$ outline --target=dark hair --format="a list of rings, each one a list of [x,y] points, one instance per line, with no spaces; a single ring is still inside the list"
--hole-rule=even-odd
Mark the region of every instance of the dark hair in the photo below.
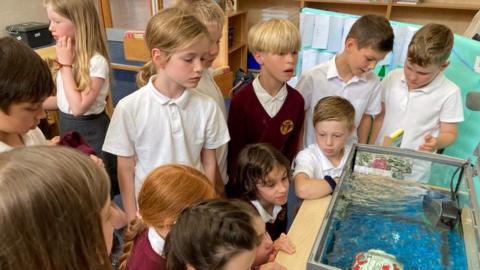
[[[47,97],[53,94],[55,86],[49,68],[45,61],[30,48],[21,42],[9,37],[0,38],[0,109],[7,114],[10,106],[15,103],[27,102],[36,103],[41,101]]]
[[[369,14],[361,17],[353,24],[346,38],[352,38],[356,40],[358,49],[369,47],[377,51],[386,52],[392,51],[394,42],[394,35],[393,30],[388,20],[383,16]]]
[[[231,258],[243,251],[248,251],[252,250],[258,246],[259,240],[253,224],[254,217],[258,216],[253,208],[244,202],[235,200],[231,201],[220,199],[215,199],[198,203],[184,210],[178,218],[173,228],[167,236],[164,251],[167,262],[167,270],[184,270],[187,264],[192,266],[198,270],[211,270],[222,269]]]
[[[445,63],[448,59],[452,49],[453,48],[454,38],[452,31],[447,26],[440,24],[435,24],[431,23],[424,26],[415,33],[410,42],[407,55],[408,60],[422,67],[426,67],[431,64],[439,66]]]
[[[257,144],[251,144],[246,146],[240,153],[238,158],[235,182],[233,184],[237,195],[246,197],[248,199],[252,200],[257,198],[257,184],[261,184],[265,185],[267,182],[266,176],[272,171],[275,166],[279,165],[285,167],[290,177],[290,164],[287,158],[278,150],[269,144],[263,143],[259,143]]]

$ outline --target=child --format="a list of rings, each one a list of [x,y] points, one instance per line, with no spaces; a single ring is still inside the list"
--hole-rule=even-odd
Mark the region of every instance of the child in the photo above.
[[[351,148],[347,143],[355,128],[355,110],[353,106],[347,99],[337,96],[329,96],[321,99],[314,108],[313,117],[313,124],[315,131],[315,135],[316,143],[310,145],[299,153],[295,160],[294,180],[296,195],[302,199],[315,199],[320,198],[332,193],[337,183],[332,178],[340,176]]]
[[[315,130],[312,124],[314,107],[320,99],[326,96],[338,95],[347,99],[354,105],[356,113],[355,125],[358,129],[351,142],[358,139],[358,143],[366,143],[372,122],[371,117],[380,113],[380,80],[372,71],[376,64],[380,61],[392,50],[394,37],[393,31],[387,19],[382,16],[374,15],[364,15],[355,22],[346,38],[344,50],[329,61],[314,67],[301,75],[297,87],[305,100],[306,121],[304,143],[307,146],[315,143]]]
[[[56,96],[49,99],[44,106],[48,109],[59,107],[59,132],[61,137],[73,130],[77,131],[94,150],[99,157],[103,159],[107,170],[115,186],[117,182],[115,157],[101,151],[109,123],[109,118],[105,112],[106,98],[108,94],[110,85],[110,60],[107,50],[105,35],[101,27],[94,1],[90,0],[44,0],[48,18],[50,22],[49,30],[56,41],[57,66],[56,81],[57,90]]]
[[[216,192],[222,194],[224,189],[222,180],[217,180],[218,167],[214,150],[229,141],[229,136],[225,121],[218,107],[212,99],[192,91],[186,91],[186,88],[194,88],[200,79],[210,44],[209,36],[206,27],[193,16],[186,14],[177,8],[163,10],[151,18],[146,29],[146,41],[152,57],[139,74],[143,82],[148,79],[148,84],[121,100],[117,105],[110,124],[104,146],[104,150],[118,156],[119,179],[123,205],[130,220],[135,217],[136,209],[135,198],[139,191],[144,178],[149,172],[160,165],[170,163],[183,163],[203,171],[213,184],[220,183]],[[156,75],[152,76],[151,72],[156,70]]]
[[[297,53],[300,47],[300,36],[297,28],[290,21],[283,19],[272,19],[268,21],[261,22],[250,29],[248,37],[248,42],[250,50],[261,67],[259,76],[251,83],[247,85],[233,96],[230,107],[228,121],[231,138],[229,145],[228,167],[231,178],[235,173],[238,155],[247,144],[258,143],[269,143],[284,154],[291,162],[298,151],[299,144],[304,117],[304,102],[302,96],[294,89],[285,83],[295,74],[297,58]]]
[[[10,37],[0,38],[0,82],[0,152],[10,151],[13,147],[46,144],[48,143],[43,134],[37,126],[41,120],[45,115],[42,105],[45,99],[53,93],[54,89],[54,84],[48,66],[37,54],[24,44]]]
[[[141,217],[134,220],[129,227],[125,237],[124,253],[121,259],[120,269],[143,269],[147,270],[152,269],[166,269],[166,260],[163,256],[164,240],[169,232],[177,217],[183,209],[202,199],[211,199],[215,197],[215,191],[205,176],[195,169],[182,165],[165,165],[156,169],[147,176],[143,184],[138,197],[139,211]]]
[[[54,137],[49,141],[47,141],[41,130],[37,127],[41,119],[46,116],[42,107],[43,102],[54,92],[54,84],[47,64],[32,50],[23,43],[16,40],[10,37],[0,38],[0,76],[0,152],[10,151],[13,147],[53,144],[59,144],[58,137]],[[99,167],[104,167],[103,161],[93,154],[89,156]],[[27,66],[23,63],[29,63]]]
[[[273,240],[279,238],[281,234],[286,232],[287,221],[286,216],[286,207],[290,176],[289,170],[290,166],[288,159],[272,146],[268,144],[252,144],[243,149],[238,158],[237,174],[234,188],[238,193],[239,197],[251,203],[258,212],[266,224],[267,230]]]
[[[112,226],[110,222],[110,182],[105,172],[86,156],[74,150],[55,146],[32,146],[17,148],[0,154],[0,214],[2,221],[0,225],[0,265],[2,270],[25,269],[111,269],[107,250],[111,244]]]
[[[260,243],[256,249],[255,258],[252,265],[252,270],[285,270],[287,269],[274,261],[278,251],[282,250],[288,254],[292,254],[295,252],[295,248],[288,237],[284,234],[281,235],[280,238],[273,242],[269,234],[266,230],[266,226],[265,223],[255,209],[251,208],[250,211],[254,211],[253,212],[255,216],[254,221],[254,227],[258,237]]]
[[[189,269],[193,270],[222,269],[228,270],[232,269],[250,269],[253,262],[259,241],[253,224],[255,215],[251,208],[246,204],[240,201],[210,200],[193,205],[182,212],[167,237],[165,249],[168,270],[180,270]]]
[[[388,74],[382,83],[384,88],[382,98],[383,111],[378,121],[383,124],[375,130],[377,144],[381,144],[385,135],[388,135],[399,129],[404,129],[403,139],[400,147],[431,152],[435,152],[452,144],[457,136],[457,124],[463,121],[463,110],[460,89],[442,73],[449,64],[448,60],[453,44],[453,34],[448,27],[438,24],[427,24],[416,32],[409,45],[407,56],[403,70],[399,69],[393,71]]]
[[[194,90],[198,92],[206,95],[214,99],[216,103],[219,107],[225,118],[227,117],[224,98],[221,91],[215,82],[212,75],[214,69],[210,69],[214,61],[217,57],[219,53],[219,45],[222,35],[223,27],[226,21],[226,18],[224,13],[220,6],[213,0],[180,0],[178,3],[178,7],[196,17],[206,26],[210,35],[210,46],[208,56],[205,62],[205,69],[197,86]],[[225,144],[217,148],[216,155],[218,164],[222,179],[226,183],[228,182],[227,167],[227,155],[228,145]]]

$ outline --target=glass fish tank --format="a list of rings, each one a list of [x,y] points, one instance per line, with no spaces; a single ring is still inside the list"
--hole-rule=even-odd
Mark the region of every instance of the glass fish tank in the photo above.
[[[480,270],[480,237],[478,224],[480,220],[473,182],[473,168],[469,161],[441,155],[397,148],[365,145],[355,145],[352,150],[335,190],[307,263],[307,270],[332,269],[375,270],[428,269]]]

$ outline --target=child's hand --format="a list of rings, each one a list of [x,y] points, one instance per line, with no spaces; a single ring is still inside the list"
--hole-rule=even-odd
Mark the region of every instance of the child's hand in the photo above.
[[[58,145],[60,141],[60,137],[58,136],[56,136],[54,137],[48,141],[48,145]]]
[[[112,226],[116,229],[120,229],[128,225],[128,220],[125,213],[112,201],[111,204],[111,219],[110,219]]]
[[[438,149],[438,142],[437,138],[432,136],[431,134],[427,134],[424,138],[424,144],[420,145],[419,147],[419,151],[423,151],[432,152]]]
[[[270,262],[265,264],[264,264],[259,267],[258,270],[286,270],[288,269],[279,264],[275,262]]]
[[[89,157],[94,161],[96,165],[102,168],[104,168],[104,165],[103,160],[98,157],[94,155],[90,155]]]
[[[64,36],[60,38],[59,38],[56,44],[56,48],[57,58],[58,62],[62,64],[63,65],[72,65],[74,60],[75,54],[72,38]]]
[[[276,252],[281,251],[282,251],[288,254],[292,254],[295,253],[296,250],[295,245],[294,245],[286,234],[282,233],[278,239],[274,241],[274,248]]]

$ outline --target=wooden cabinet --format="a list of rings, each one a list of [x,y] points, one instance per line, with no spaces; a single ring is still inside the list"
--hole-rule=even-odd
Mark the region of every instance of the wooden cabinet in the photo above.
[[[227,12],[228,20],[223,29],[223,36],[220,43],[220,50],[219,55],[213,65],[217,67],[225,66],[229,66],[230,70],[234,72],[240,68],[247,71],[247,55],[248,51],[247,42],[248,27],[247,22],[247,11],[239,11],[235,12]]]
[[[300,7],[308,7],[346,13],[361,15],[371,13],[385,16],[390,20],[423,25],[429,23],[441,23],[447,25],[457,34],[463,34],[477,12],[480,8],[480,0],[425,0],[420,3],[416,4],[396,3],[396,0],[373,1],[369,2],[362,1],[348,0],[299,0]]]

